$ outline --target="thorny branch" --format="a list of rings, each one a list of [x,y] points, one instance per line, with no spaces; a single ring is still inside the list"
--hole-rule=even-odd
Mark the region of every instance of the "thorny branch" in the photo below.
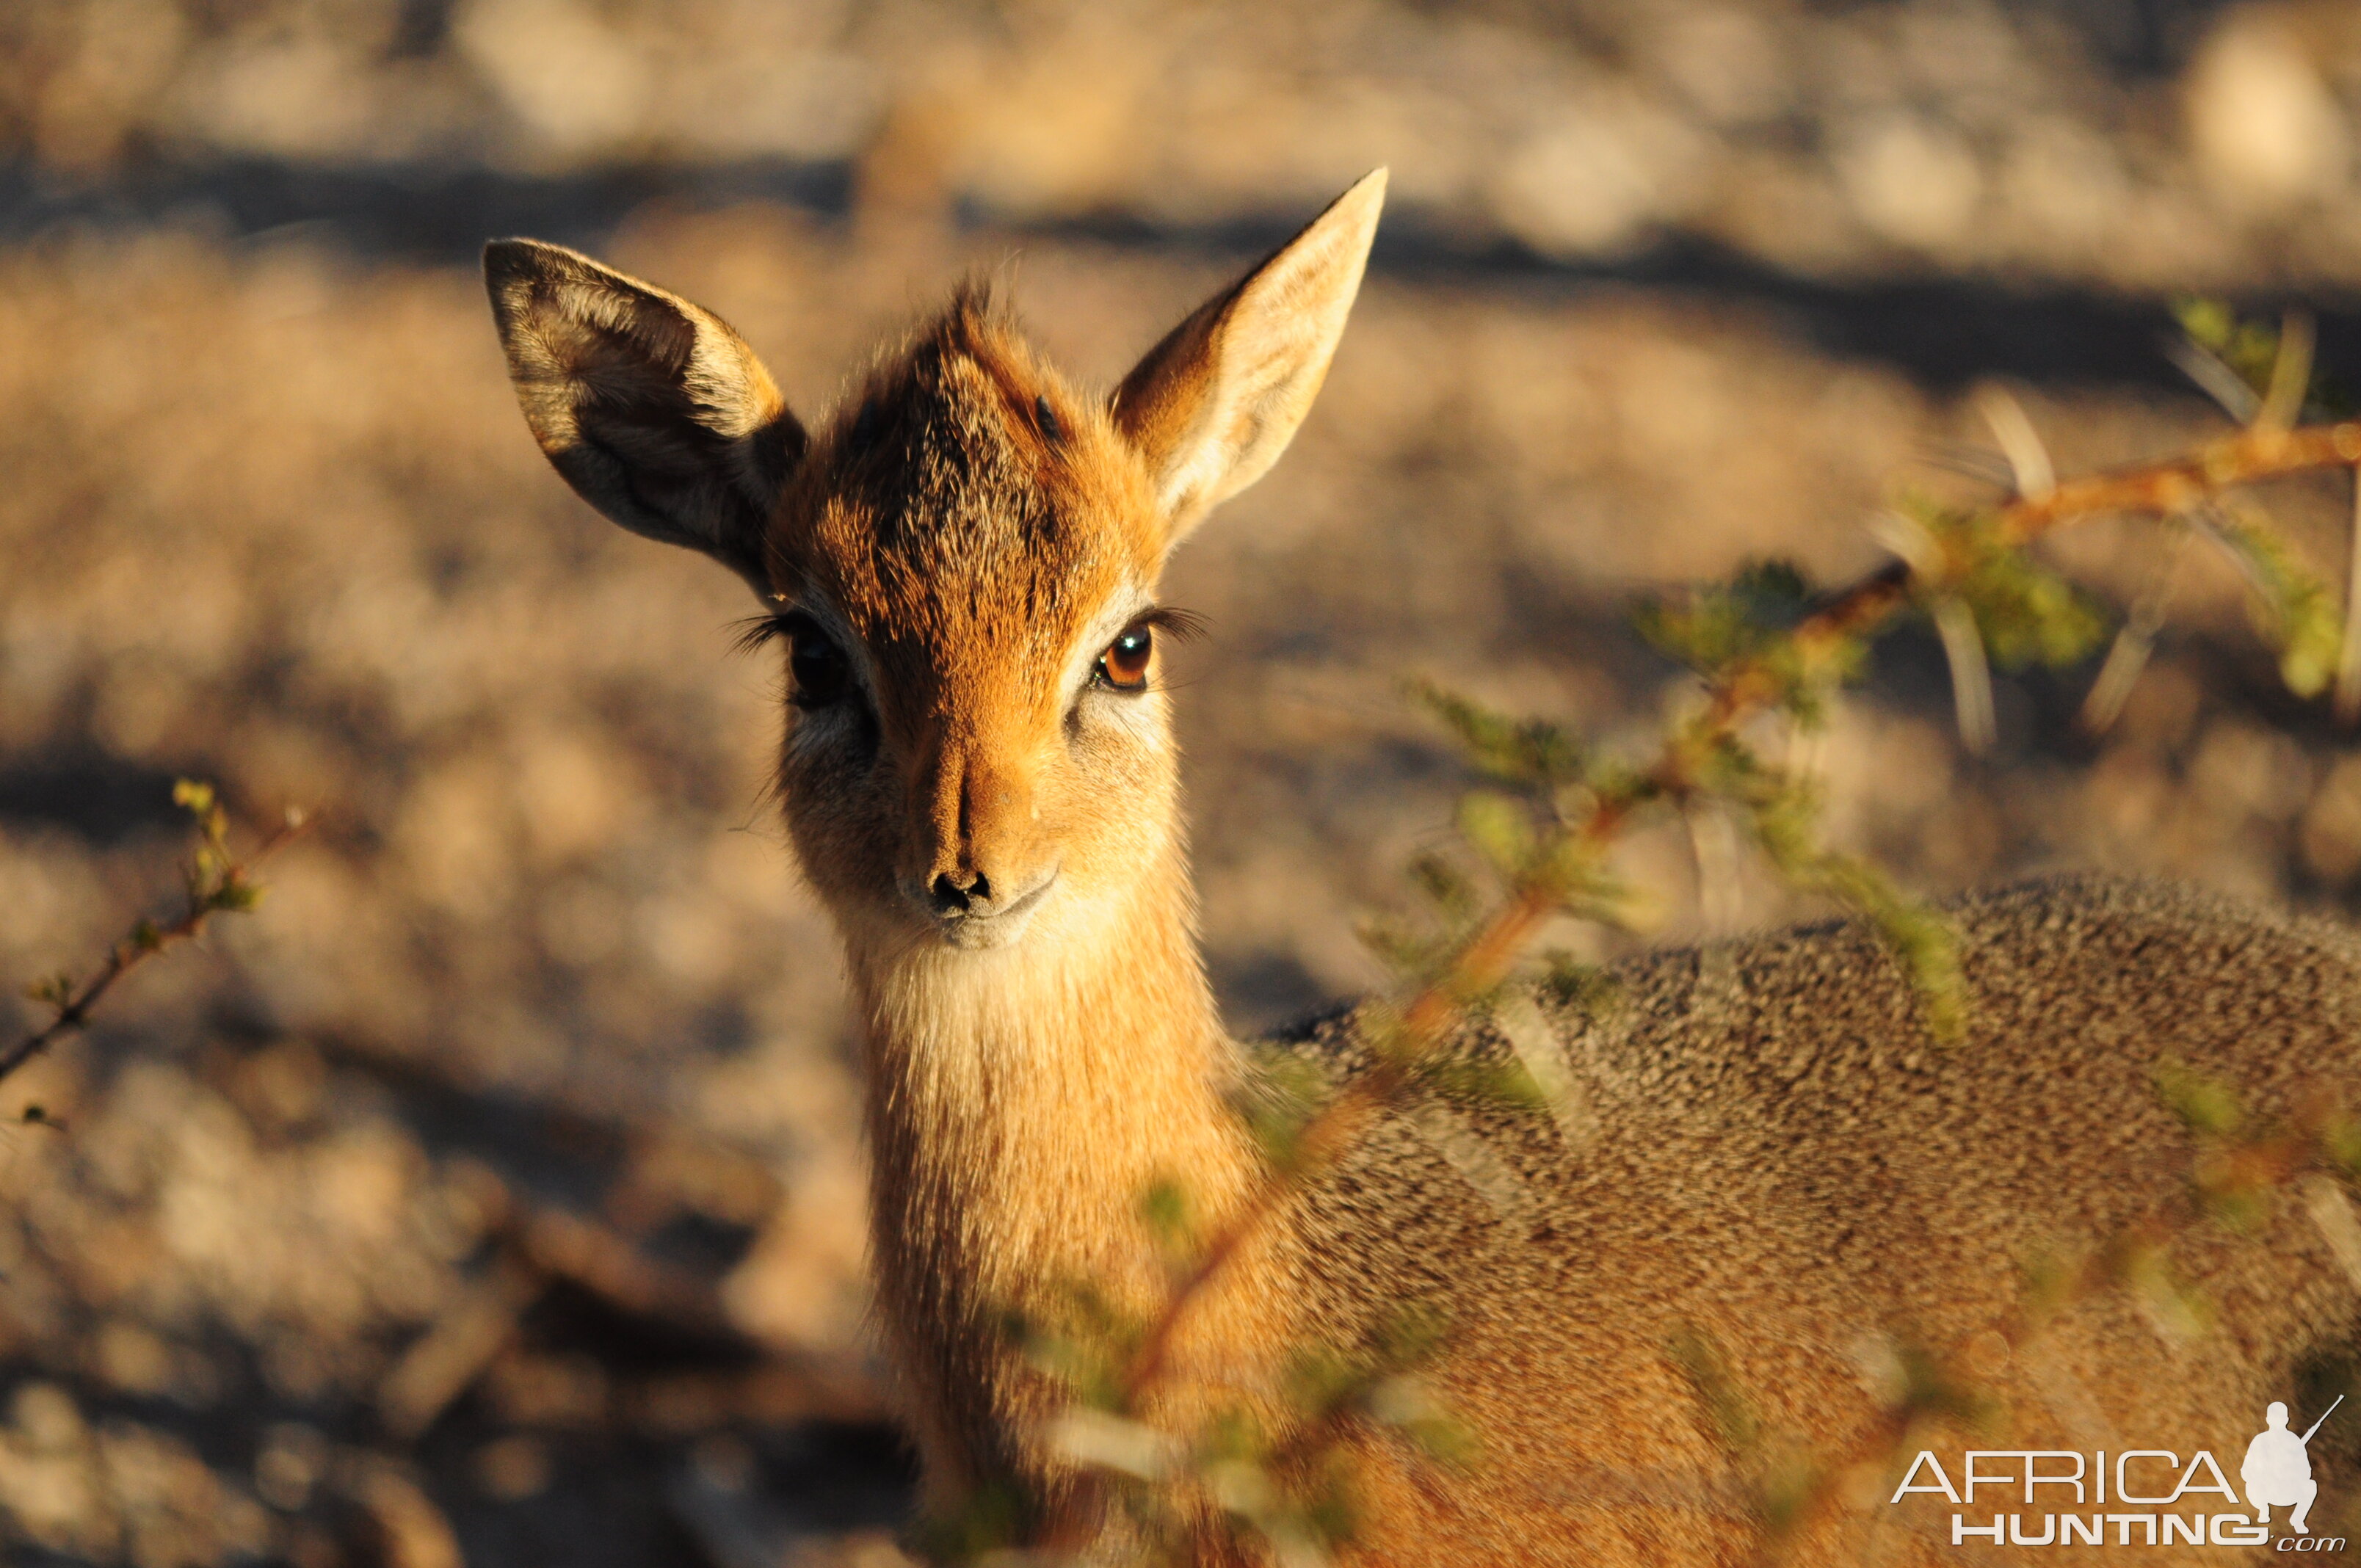
[[[51,1019],[0,1055],[0,1080],[5,1079],[58,1041],[86,1027],[97,1004],[130,971],[177,944],[201,937],[213,915],[251,910],[264,890],[251,880],[252,871],[308,828],[303,812],[290,807],[280,824],[243,861],[234,856],[228,843],[228,817],[211,785],[182,779],[174,786],[173,800],[193,817],[200,841],[191,861],[183,869],[183,907],[179,916],[161,926],[143,916],[112,948],[99,970],[80,983],[62,972],[28,987],[27,996],[53,1009]]]
[[[1276,1168],[1176,1289],[1148,1334],[1126,1384],[1126,1401],[1136,1407],[1166,1373],[1172,1337],[1196,1300],[1291,1191],[1332,1164],[1411,1080],[1416,1060],[1449,1030],[1467,1000],[1488,993],[1509,977],[1530,940],[1561,905],[1564,889],[1539,881],[1520,889],[1462,948],[1455,965],[1411,998],[1389,1049],[1298,1133],[1291,1159]],[[2361,421],[2296,430],[2250,429],[2173,461],[2068,481],[2040,497],[2020,499],[1996,512],[1993,531],[2007,543],[2021,544],[2067,522],[2111,512],[2179,513],[2227,488],[2310,470],[2361,465]],[[1705,709],[1670,738],[1656,761],[1619,793],[1599,797],[1575,840],[1585,856],[1614,841],[1640,805],[1691,791],[1701,755],[1752,715],[1781,701],[1792,684],[1767,655],[1739,663],[1711,686]],[[1895,561],[1830,596],[1789,630],[1787,650],[1810,671],[1820,668],[1841,642],[1880,630],[1911,603],[1915,575],[1908,562]]]
[[[1758,837],[1790,873],[1810,873],[1872,914],[1915,970],[1937,1034],[1955,1034],[1963,1016],[1938,992],[1957,979],[1943,942],[1914,945],[1893,897],[1868,869],[1839,866],[1828,854],[1773,844],[1776,806],[1750,768],[1737,733],[1752,718],[1776,708],[1802,720],[1816,718],[1819,696],[1854,673],[1863,643],[1915,606],[1980,626],[1973,593],[1999,600],[1993,614],[2054,623],[2013,630],[2053,658],[2081,644],[2055,626],[2079,613],[2064,586],[1993,580],[1989,569],[2057,527],[2108,513],[2205,520],[2226,491],[2305,472],[2347,467],[2361,486],[2361,419],[2296,427],[2311,370],[2308,336],[2285,331],[2242,429],[2175,459],[2057,482],[2026,424],[2010,456],[2021,493],[1981,515],[1938,517],[1910,554],[1806,606],[1777,635],[1698,663],[1705,701],[1670,729],[1657,755],[1644,767],[1588,778],[1541,841],[1489,856],[1511,882],[1507,898],[1463,936],[1389,1025],[1379,1020],[1371,1065],[1321,1106],[1275,1154],[1259,1184],[1178,1277],[1115,1379],[1116,1414],[1136,1420],[1171,1374],[1175,1340],[1198,1303],[1295,1194],[1345,1156],[1361,1135],[1403,1098],[1461,1014],[1509,981],[1541,928],[1558,913],[1601,914],[1599,861],[1643,807],[1664,801],[1681,806],[1719,789],[1756,812]],[[1929,1366],[1864,1443],[1864,1453],[1898,1442],[1918,1415],[1949,1409],[1965,1396]],[[2085,1289],[2133,1269],[2158,1245],[2153,1235],[2120,1238],[2055,1288]],[[1080,1541],[1094,1502],[1084,1487],[1039,1540]],[[2302,696],[2324,685],[2298,657],[2299,628],[2282,624],[2283,672]],[[2268,538],[2224,540],[2258,576],[2277,569]],[[1828,1478],[1779,1512],[1791,1524],[1821,1508],[1833,1489]],[[2011,1344],[2028,1336],[2047,1314],[2030,1306],[2005,1328]],[[1983,625],[1982,635],[2000,644],[2000,628]]]

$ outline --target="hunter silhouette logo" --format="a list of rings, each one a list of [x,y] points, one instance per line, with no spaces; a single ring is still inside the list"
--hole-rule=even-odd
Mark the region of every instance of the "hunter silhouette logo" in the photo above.
[[[2294,1508],[2288,1523],[2298,1534],[2309,1534],[2307,1517],[2318,1492],[2317,1484],[2311,1474],[2308,1442],[2345,1398],[2341,1395],[2301,1437],[2288,1431],[2289,1410],[2283,1402],[2272,1402],[2267,1409],[2267,1430],[2256,1436],[2249,1444],[2240,1473],[2250,1503],[2255,1507],[2257,1523],[2268,1524],[2270,1508],[2278,1505]]]
[[[2271,1509],[2291,1509],[2275,1551],[2308,1553],[2343,1551],[2344,1537],[2313,1537],[2307,1522],[2320,1488],[2312,1472],[2309,1442],[2345,1399],[2342,1394],[2301,1434],[2290,1430],[2288,1405],[2274,1401],[2266,1411],[2266,1428],[2249,1442],[2239,1472],[2244,1503],[2212,1453],[2200,1450],[2187,1458],[2169,1451],[2133,1449],[2112,1452],[1969,1450],[1957,1462],[1958,1484],[1934,1452],[1920,1451],[1888,1501],[1899,1505],[1912,1494],[1936,1494],[1953,1506],[1947,1530],[1952,1546],[2261,1546],[2271,1541]],[[2020,1511],[1970,1512],[2014,1503]]]

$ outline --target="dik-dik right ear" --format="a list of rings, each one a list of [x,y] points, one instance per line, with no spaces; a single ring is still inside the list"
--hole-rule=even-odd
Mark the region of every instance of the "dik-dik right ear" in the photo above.
[[[513,384],[527,422],[551,463],[581,497],[620,526],[645,536],[702,551],[740,574],[767,601],[773,592],[765,565],[765,531],[770,510],[807,445],[806,433],[787,410],[770,376],[738,334],[709,312],[563,247],[525,238],[489,243],[483,253],[487,284]]]
[[[1384,198],[1388,171],[1381,167],[1356,182],[1296,236],[1231,288],[1209,301],[1152,349],[1115,390],[1112,410],[1114,422],[1150,465],[1166,517],[1168,545],[1186,534],[1214,505],[1251,485],[1278,460],[1311,406],[1324,378],[1361,280]]]

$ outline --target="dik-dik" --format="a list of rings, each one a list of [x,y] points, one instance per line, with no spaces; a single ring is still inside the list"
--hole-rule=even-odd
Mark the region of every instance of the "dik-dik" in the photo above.
[[[1428,1380],[1478,1443],[1474,1458],[1444,1464],[1376,1428],[1364,1434],[1362,1557],[1399,1563],[1721,1563],[1755,1550],[1766,1454],[1803,1451],[1823,1464],[1877,1451],[1895,1348],[1975,1368],[1995,1407],[1931,1445],[1956,1485],[1962,1449],[2213,1452],[2229,1471],[2275,1398],[2309,1424],[2356,1311],[2332,1245],[2339,1193],[2280,1191],[2248,1234],[2204,1223],[2169,1233],[2169,1264],[2214,1315],[2190,1330],[2130,1288],[2087,1291],[2036,1333],[2021,1332],[2028,1261],[2091,1254],[2167,1209],[2190,1175],[2192,1141],[2154,1087],[2160,1061],[2234,1085],[2260,1116],[2287,1116],[2347,1069],[2361,1010],[2361,951],[2345,933],[2155,887],[2069,879],[1971,898],[1954,907],[1973,1013],[1965,1040],[1938,1044],[1879,943],[1855,925],[1829,924],[1629,964],[1609,1011],[1542,1010],[1581,1113],[1464,1113],[1526,1198],[1504,1208],[1413,1115],[1387,1122],[1218,1277],[1175,1354],[1172,1412],[1244,1399],[1283,1426],[1274,1370],[1305,1343],[1355,1344],[1415,1305],[1444,1328]],[[1071,1479],[1044,1428],[1060,1396],[1005,1330],[1011,1313],[1054,1320],[1083,1281],[1144,1309],[1165,1277],[1141,1217],[1143,1192],[1177,1181],[1211,1232],[1256,1188],[1261,1157],[1232,1103],[1261,1049],[1294,1050],[1351,1071],[1349,1014],[1269,1047],[1234,1043],[1217,1018],[1199,947],[1162,662],[1176,618],[1157,598],[1167,558],[1213,510],[1271,467],[1312,405],[1361,280],[1385,185],[1376,173],[1173,330],[1108,394],[1071,385],[973,289],[882,357],[852,397],[807,427],[741,338],[708,311],[560,247],[517,239],[487,249],[488,285],[517,393],[543,451],[578,494],[627,530],[707,553],[751,585],[787,649],[780,789],[797,858],[839,926],[865,1041],[874,1266],[882,1327],[923,1453],[929,1508],[954,1513],[982,1487],[1053,1502]],[[1949,1560],[1952,1507],[1926,1491],[1890,1503],[1893,1475],[1814,1516],[1796,1562]],[[2073,1506],[1985,1486],[1966,1522]],[[1735,1440],[1703,1354],[1759,1422],[1760,1443]],[[2323,1520],[2340,1515],[2342,1476],[2321,1442]],[[1467,1025],[1466,1050],[1503,1049],[1491,1025]]]

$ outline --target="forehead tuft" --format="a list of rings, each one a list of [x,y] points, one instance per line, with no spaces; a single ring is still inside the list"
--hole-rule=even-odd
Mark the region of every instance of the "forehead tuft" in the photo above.
[[[1122,583],[1151,580],[1160,551],[1143,473],[1096,399],[1078,395],[1034,351],[981,282],[958,289],[948,306],[878,362],[856,394],[837,410],[816,444],[778,534],[792,576],[828,593],[872,645],[955,638],[1054,653]]]

